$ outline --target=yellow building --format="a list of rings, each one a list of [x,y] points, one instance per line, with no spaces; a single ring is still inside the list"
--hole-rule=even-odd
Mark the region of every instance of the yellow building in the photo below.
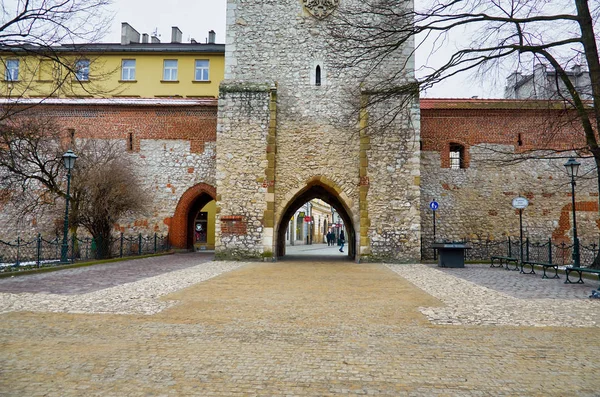
[[[40,47],[0,48],[0,62],[3,67],[0,88],[0,97],[13,99],[18,103],[40,103],[36,98],[60,98],[61,103],[68,104],[70,98],[77,98],[78,105],[85,105],[86,98],[90,98],[90,107],[96,98],[164,98],[167,107],[169,98],[218,98],[219,86],[224,77],[224,66],[225,44],[216,44],[214,31],[209,32],[207,43],[199,43],[192,39],[189,43],[182,43],[182,31],[173,26],[170,43],[163,43],[155,36],[141,35],[127,23],[122,23],[121,43],[93,43],[64,45],[53,47],[44,52],[40,51]],[[194,214],[190,214],[194,229],[193,246],[194,250],[213,250],[215,245],[215,219],[216,207],[214,199]]]
[[[4,70],[0,96],[13,98],[28,97],[79,97],[94,97],[185,98],[218,97],[219,85],[224,77],[224,60],[225,44],[215,44],[215,33],[210,31],[208,43],[182,43],[182,32],[176,27],[172,27],[171,43],[161,43],[158,38],[140,34],[127,23],[122,23],[121,43],[98,43],[65,45],[54,47],[46,53],[33,52],[22,48],[0,50],[0,56]]]

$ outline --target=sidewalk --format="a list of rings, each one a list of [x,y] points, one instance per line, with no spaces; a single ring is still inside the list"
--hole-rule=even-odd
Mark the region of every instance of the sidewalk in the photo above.
[[[286,245],[286,255],[297,256],[303,255],[320,256],[332,256],[347,257],[347,246],[344,247],[344,253],[339,252],[340,246],[329,246],[323,243],[315,244],[309,245]]]

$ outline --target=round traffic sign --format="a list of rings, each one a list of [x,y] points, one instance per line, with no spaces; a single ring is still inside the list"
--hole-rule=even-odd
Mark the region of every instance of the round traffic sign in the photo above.
[[[430,209],[434,211],[435,211],[439,208],[439,204],[434,200],[429,203],[429,205]]]
[[[512,206],[517,209],[525,209],[528,205],[529,203],[527,199],[523,197],[517,197],[512,200]]]

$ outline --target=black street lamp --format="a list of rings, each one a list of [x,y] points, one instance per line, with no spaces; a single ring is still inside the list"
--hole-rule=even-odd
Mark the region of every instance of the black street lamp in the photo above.
[[[573,224],[573,237],[574,241],[573,250],[573,256],[574,266],[578,268],[580,267],[580,258],[579,241],[577,235],[576,215],[575,200],[575,184],[576,186],[575,177],[577,176],[580,164],[574,158],[570,158],[564,165],[568,173],[571,177],[572,195],[572,202]]]
[[[75,161],[78,157],[72,150],[68,150],[62,157],[64,165],[67,170],[67,182],[66,203],[66,207],[64,223],[63,238],[61,253],[61,263],[68,263],[68,217],[70,194],[70,187],[71,171],[74,167]]]

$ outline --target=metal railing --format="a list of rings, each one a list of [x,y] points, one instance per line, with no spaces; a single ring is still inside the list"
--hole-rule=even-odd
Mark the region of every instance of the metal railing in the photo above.
[[[523,251],[523,260],[539,262],[552,263],[562,266],[571,265],[572,263],[573,243],[558,242],[554,242],[550,239],[543,241],[530,241],[529,237],[521,241],[515,237],[508,237],[502,240],[478,239],[467,239],[463,240],[471,248],[465,251],[465,261],[489,261],[492,256],[507,256],[520,259],[521,255],[521,248]],[[600,245],[596,242],[592,243],[588,243],[580,241],[580,257],[582,266],[588,266],[594,261],[600,250]],[[434,260],[434,251],[431,247],[433,240],[431,237],[421,237],[421,256],[422,260]]]
[[[170,247],[168,236],[159,235],[143,236],[142,234],[126,236],[122,233],[118,236],[111,237],[106,243],[101,240],[88,237],[80,239],[73,235],[68,242],[68,263],[93,260],[145,255],[169,251]],[[62,240],[58,236],[49,240],[39,235],[30,241],[18,238],[12,242],[0,241],[0,273],[24,270],[28,269],[61,265],[61,252]]]

